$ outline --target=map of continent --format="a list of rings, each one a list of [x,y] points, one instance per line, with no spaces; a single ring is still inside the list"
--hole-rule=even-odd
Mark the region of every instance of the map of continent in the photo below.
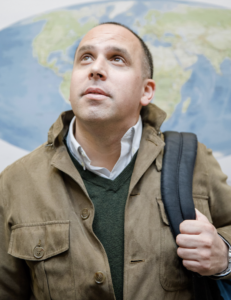
[[[231,12],[227,10],[221,9],[191,7],[179,4],[170,10],[147,9],[144,5],[142,18],[140,22],[134,13],[134,20],[133,24],[127,24],[143,38],[144,38],[150,49],[155,61],[155,79],[157,83],[157,90],[155,100],[156,104],[163,108],[168,114],[168,119],[175,110],[176,106],[181,100],[181,88],[189,79],[192,72],[189,67],[196,63],[199,55],[203,55],[210,61],[216,72],[221,73],[220,65],[227,57],[231,58]],[[107,6],[103,5],[93,5],[89,8],[76,9],[53,12],[35,19],[35,21],[45,19],[46,23],[42,31],[35,39],[33,45],[34,53],[40,63],[45,67],[49,67],[59,76],[63,78],[60,88],[60,92],[65,100],[68,101],[71,72],[73,61],[69,55],[69,48],[73,46],[75,49],[82,36],[91,28],[99,23],[98,19],[105,14],[111,3]],[[182,108],[185,113],[190,103],[190,98],[186,99]],[[121,2],[114,3],[114,10],[121,6]],[[126,3],[132,8],[135,4],[131,1]],[[131,15],[129,9],[125,15]],[[142,20],[146,22],[142,27]],[[83,18],[86,22],[82,23]]]

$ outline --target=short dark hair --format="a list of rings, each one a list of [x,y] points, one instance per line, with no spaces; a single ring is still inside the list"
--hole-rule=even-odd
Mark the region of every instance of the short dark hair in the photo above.
[[[122,24],[117,22],[104,22],[94,26],[96,27],[101,25],[108,24],[120,26],[125,28],[131,32],[139,41],[143,50],[144,54],[143,66],[144,68],[144,77],[146,77],[152,79],[153,77],[154,68],[153,63],[153,58],[151,53],[148,47],[145,43],[142,38],[141,38],[131,29],[125,25]]]

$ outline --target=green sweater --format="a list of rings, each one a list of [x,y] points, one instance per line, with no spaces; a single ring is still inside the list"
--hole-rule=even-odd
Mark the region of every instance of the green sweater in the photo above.
[[[136,158],[135,154],[129,165],[113,181],[99,176],[87,170],[83,170],[83,168],[71,154],[68,150],[72,160],[79,172],[83,180],[89,195],[95,207],[95,215],[93,223],[93,230],[96,235],[103,245],[108,257],[115,294],[117,300],[123,300],[123,279],[124,257],[124,211],[131,178]]]

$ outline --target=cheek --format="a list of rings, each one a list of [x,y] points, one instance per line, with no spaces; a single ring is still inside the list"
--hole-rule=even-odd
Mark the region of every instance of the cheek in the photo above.
[[[133,88],[140,85],[141,77],[139,75],[133,74],[136,72],[127,72],[122,75],[123,76],[118,76],[117,80],[118,84],[120,81],[120,84],[126,87],[133,87]]]
[[[75,89],[74,90],[80,87],[81,87],[82,84],[84,79],[84,74],[83,72],[79,70],[75,70],[72,74],[71,79],[71,89]]]
[[[124,78],[123,83],[123,91],[126,95],[127,97],[131,97],[135,99],[139,98],[140,99],[142,91],[142,87],[141,80],[140,76],[134,76],[131,78]]]
[[[72,75],[70,85],[70,91],[72,95],[76,89],[76,85],[77,87],[76,83],[76,79],[73,73]]]

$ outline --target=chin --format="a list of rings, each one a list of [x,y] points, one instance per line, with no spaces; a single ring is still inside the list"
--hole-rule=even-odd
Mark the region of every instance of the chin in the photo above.
[[[112,118],[112,115],[106,110],[101,107],[90,107],[80,110],[78,110],[78,115],[77,117],[85,121],[93,122],[102,121],[100,122],[105,121]]]
[[[108,120],[108,117],[101,113],[93,112],[89,112],[82,114],[78,114],[77,118],[84,122],[95,123],[102,122],[100,123],[104,122]]]

